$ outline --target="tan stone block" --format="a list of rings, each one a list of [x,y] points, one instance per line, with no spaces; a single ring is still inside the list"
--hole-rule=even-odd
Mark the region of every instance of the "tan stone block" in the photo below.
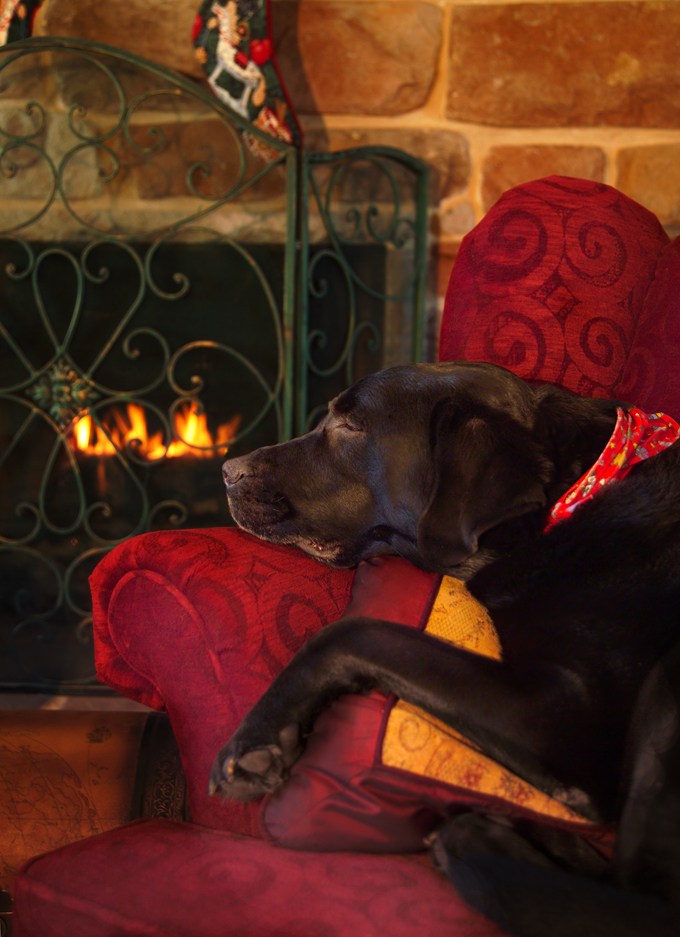
[[[680,223],[680,145],[664,145],[633,147],[620,151],[617,160],[617,188],[637,201],[656,214],[663,225],[674,225]]]
[[[440,230],[442,235],[447,236],[460,236],[468,233],[475,226],[475,215],[473,207],[468,201],[462,201],[445,209],[441,214],[440,219]]]
[[[599,126],[677,127],[680,120],[680,72],[677,65],[680,42],[680,3],[670,0],[652,2],[512,4],[455,7],[452,16],[447,108],[448,118],[502,126]]]
[[[47,0],[39,28],[40,34],[47,36],[65,36],[102,42],[119,47],[172,69],[197,77],[203,77],[203,70],[195,55],[191,40],[192,28],[199,4],[178,0],[126,0],[122,2],[102,2],[98,0]]]
[[[408,128],[399,129],[379,128],[346,129],[332,128],[305,131],[305,146],[312,151],[336,151],[365,146],[386,146],[400,149],[426,163],[430,171],[430,202],[437,205],[440,200],[464,191],[469,181],[471,166],[468,140],[461,134],[453,131],[435,129],[427,130]],[[356,198],[372,197],[356,192]]]
[[[294,106],[302,113],[331,113],[393,115],[408,112],[424,105],[434,81],[441,40],[442,11],[432,4],[423,2],[401,3],[367,0],[340,2],[336,0],[302,0],[298,3],[287,0],[277,0],[272,9],[273,35],[282,74]]]
[[[14,99],[22,99],[29,95],[29,99],[41,100],[45,92],[45,70],[41,55],[32,53],[10,61],[9,56],[2,56],[3,67],[0,71],[0,94],[3,101]]]
[[[532,146],[499,146],[490,150],[482,165],[482,197],[484,210],[488,211],[504,192],[517,185],[554,174],[598,181],[604,181],[605,157],[603,151],[596,147],[578,146],[556,146],[536,145]]]

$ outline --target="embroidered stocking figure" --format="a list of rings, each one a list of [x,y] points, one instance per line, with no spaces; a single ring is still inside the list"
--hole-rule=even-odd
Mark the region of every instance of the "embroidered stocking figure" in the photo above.
[[[216,96],[246,118],[249,117],[248,102],[252,92],[253,104],[259,108],[264,102],[266,91],[266,83],[260,67],[239,48],[245,31],[243,27],[260,5],[260,0],[229,0],[224,8],[215,2],[211,8],[218,21],[219,38],[217,48],[217,60],[213,71],[208,80]]]
[[[0,0],[0,46],[13,42],[29,38],[32,34],[34,17],[42,0]]]
[[[193,40],[197,57],[205,69],[211,89],[221,101],[257,128],[286,143],[301,146],[302,140],[300,128],[285,91],[275,62],[269,22],[269,0],[204,0],[194,25]],[[267,162],[278,157],[278,151],[250,133],[244,132],[244,139],[251,150],[263,161]]]

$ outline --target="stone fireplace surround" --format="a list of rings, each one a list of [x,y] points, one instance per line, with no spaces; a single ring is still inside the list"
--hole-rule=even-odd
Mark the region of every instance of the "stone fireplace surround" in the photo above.
[[[279,65],[311,150],[339,150],[351,145],[380,144],[395,146],[423,159],[431,170],[431,275],[441,306],[450,270],[462,236],[474,226],[505,191],[522,182],[558,173],[612,184],[654,212],[673,237],[678,233],[680,222],[680,79],[676,52],[680,37],[680,7],[675,0],[554,0],[548,3],[498,0],[272,0],[272,24]],[[86,0],[46,0],[36,26],[43,35],[68,35],[112,42],[199,79],[203,75],[189,41],[198,0],[130,0],[123,5]]]

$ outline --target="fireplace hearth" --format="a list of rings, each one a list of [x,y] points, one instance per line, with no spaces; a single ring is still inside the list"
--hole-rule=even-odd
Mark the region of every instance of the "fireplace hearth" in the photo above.
[[[427,172],[420,162],[391,148],[364,148],[333,154],[311,154],[263,136],[266,146],[248,147],[255,131],[197,85],[115,49],[73,39],[19,42],[0,51],[0,684],[3,688],[101,692],[94,676],[88,575],[107,550],[131,536],[160,527],[206,527],[231,523],[219,470],[226,451],[235,455],[306,432],[321,417],[327,400],[360,376],[389,364],[418,359],[422,350],[427,216]]]

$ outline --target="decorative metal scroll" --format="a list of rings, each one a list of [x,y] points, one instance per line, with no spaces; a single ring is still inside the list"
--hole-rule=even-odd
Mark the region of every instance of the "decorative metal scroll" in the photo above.
[[[89,573],[111,547],[142,532],[169,527],[205,527],[231,523],[219,471],[226,449],[233,455],[289,438],[312,423],[323,402],[355,378],[388,362],[418,358],[422,331],[426,175],[422,165],[395,150],[373,148],[326,156],[303,154],[267,135],[268,163],[259,162],[243,138],[259,132],[197,86],[153,64],[110,47],[68,39],[34,39],[0,49],[0,688],[98,690],[93,670]]]
[[[166,526],[202,526],[230,523],[219,468],[227,447],[234,453],[291,436],[292,411],[290,373],[294,260],[296,150],[265,137],[279,156],[262,166],[244,144],[243,132],[256,132],[199,88],[169,72],[114,49],[70,40],[34,40],[7,47],[0,59],[0,684],[30,686],[93,684],[91,614],[87,575],[106,552],[127,537]]]
[[[426,167],[419,161],[391,147],[364,147],[331,154],[304,153],[303,222],[305,226],[302,256],[300,324],[298,335],[298,354],[303,380],[298,394],[297,425],[300,433],[312,427],[326,410],[327,401],[362,376],[389,365],[422,359],[425,295],[428,176]]]

